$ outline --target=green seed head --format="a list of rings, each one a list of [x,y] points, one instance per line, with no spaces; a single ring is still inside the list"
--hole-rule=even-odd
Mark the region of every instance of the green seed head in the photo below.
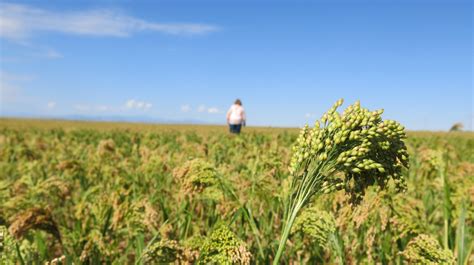
[[[336,171],[342,173],[344,181],[355,181],[354,188],[347,188],[346,191],[355,194],[363,191],[367,187],[376,183],[383,188],[388,183],[388,179],[393,179],[399,188],[403,191],[404,181],[402,174],[402,168],[408,165],[408,158],[404,141],[405,136],[404,127],[392,120],[381,120],[382,110],[370,111],[360,106],[360,101],[346,108],[342,113],[336,112],[342,103],[339,99],[329,111],[322,116],[321,120],[315,122],[315,128],[311,129],[312,133],[307,133],[310,129],[306,126],[301,130],[297,145],[302,149],[294,152],[292,160],[296,165],[291,167],[293,173],[302,174],[311,170],[307,167],[317,167],[323,165],[319,169],[326,178],[331,178]],[[309,155],[301,155],[309,152]],[[297,180],[299,176],[295,176]]]

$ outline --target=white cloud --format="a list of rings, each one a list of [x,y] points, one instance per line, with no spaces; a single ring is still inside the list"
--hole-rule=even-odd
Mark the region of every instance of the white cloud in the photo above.
[[[148,110],[152,108],[152,103],[142,101],[138,101],[134,99],[130,99],[126,101],[125,106],[126,109],[135,110]]]
[[[187,113],[185,112],[189,112],[191,109],[190,105],[182,105],[181,107],[181,111]]]
[[[218,108],[214,107],[206,107],[206,105],[202,104],[198,106],[197,111],[197,112],[202,113],[206,112],[212,114],[220,113],[220,110]]]
[[[134,99],[131,99],[126,101],[123,107],[112,106],[103,104],[97,105],[81,104],[77,104],[73,106],[74,110],[81,112],[103,112],[116,113],[124,110],[133,110],[146,111],[152,108],[153,105],[151,103],[142,101],[138,101]]]
[[[51,101],[47,103],[47,108],[50,109],[54,109],[56,106],[56,102],[52,101]]]
[[[306,113],[305,116],[307,118],[311,118],[313,115],[310,113]]]
[[[136,102],[135,104],[135,108],[140,109],[144,108],[145,104],[144,102]]]
[[[129,109],[134,108],[135,104],[135,100],[131,99],[132,100],[128,100],[125,104],[125,107]]]
[[[197,111],[200,112],[205,112],[206,110],[206,106],[204,105],[200,105],[199,107],[198,105]]]
[[[218,108],[212,107],[207,110],[209,114],[210,113],[212,114],[219,113],[220,112]]]
[[[153,31],[167,34],[178,35],[193,35],[210,33],[220,29],[214,25],[194,23],[157,23],[130,16],[116,10],[104,9],[68,12],[55,12],[26,5],[5,3],[0,5],[0,37],[8,39],[20,41],[28,38],[34,33],[43,31],[65,33],[69,34],[95,36],[126,37],[138,32],[145,31]]]

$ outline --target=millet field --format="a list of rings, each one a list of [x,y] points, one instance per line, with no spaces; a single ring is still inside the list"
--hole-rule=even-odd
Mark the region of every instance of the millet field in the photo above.
[[[474,216],[474,132],[408,132],[397,122],[382,119],[382,111],[369,111],[354,103],[342,112],[336,109],[343,103],[338,101],[315,125],[299,129],[244,128],[242,135],[230,135],[225,126],[191,126],[0,119],[0,264],[378,264],[474,264],[473,238]]]

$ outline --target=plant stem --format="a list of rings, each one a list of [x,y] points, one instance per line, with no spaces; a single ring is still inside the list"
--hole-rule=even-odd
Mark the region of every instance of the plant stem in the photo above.
[[[463,265],[466,258],[468,259],[469,256],[465,256],[465,242],[467,237],[466,234],[466,225],[465,221],[466,213],[466,205],[464,201],[463,200],[462,205],[460,211],[458,222],[457,232],[456,236],[457,242],[457,264],[459,265]]]
[[[277,265],[285,248],[286,242],[288,238],[291,228],[292,227],[298,213],[302,206],[302,204],[301,203],[297,203],[291,210],[290,208],[290,214],[283,228],[283,232],[281,238],[279,242],[279,246],[274,260],[272,265]]]
[[[450,220],[451,216],[450,215],[451,208],[450,199],[450,189],[447,177],[445,173],[445,169],[444,168],[439,170],[443,183],[443,207],[444,227],[443,244],[445,249],[449,249],[450,230],[449,226],[450,224]]]

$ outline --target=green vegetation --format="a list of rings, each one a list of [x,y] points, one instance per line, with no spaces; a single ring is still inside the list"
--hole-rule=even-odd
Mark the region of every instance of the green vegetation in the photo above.
[[[228,135],[225,127],[211,126],[177,126],[113,123],[99,123],[2,119],[0,123],[0,264],[142,264],[174,263],[179,264],[217,263],[232,264],[269,264],[274,261],[285,224],[288,201],[294,186],[290,171],[295,172],[292,148],[298,139],[298,129],[247,128],[241,136]],[[368,153],[372,163],[357,160],[349,167],[372,172],[357,185],[353,178],[346,182],[341,158],[331,180],[323,184],[322,189],[332,192],[320,192],[308,199],[296,216],[280,259],[281,264],[385,264],[442,263],[473,264],[474,189],[474,134],[467,132],[408,132],[404,141],[409,159],[408,167],[391,168],[374,153]],[[406,189],[402,192],[397,177],[373,178],[391,170],[400,170]],[[314,152],[316,158],[329,149],[326,144],[323,149]],[[383,185],[373,185],[381,179],[388,180]]]

